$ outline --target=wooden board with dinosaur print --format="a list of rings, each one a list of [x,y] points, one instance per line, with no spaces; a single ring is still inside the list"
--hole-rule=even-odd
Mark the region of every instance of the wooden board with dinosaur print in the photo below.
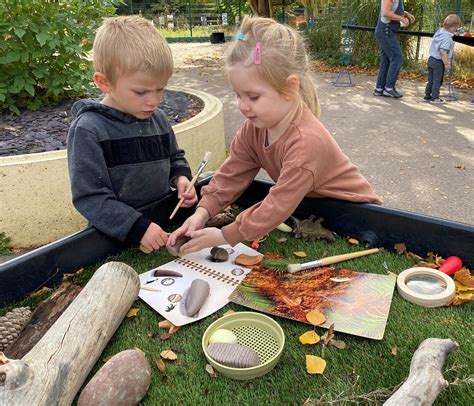
[[[317,309],[323,312],[327,320],[321,327],[328,328],[333,322],[336,331],[379,340],[383,338],[391,303],[396,278],[390,276],[357,272],[346,269],[327,267],[316,268],[295,274],[281,273],[262,267],[251,271],[229,297],[232,302],[266,313],[308,323],[305,316],[307,312],[313,309]]]

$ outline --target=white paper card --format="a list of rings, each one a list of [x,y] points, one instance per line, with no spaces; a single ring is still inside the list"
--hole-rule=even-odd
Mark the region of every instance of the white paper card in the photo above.
[[[140,275],[141,287],[160,290],[155,291],[140,289],[139,297],[165,318],[177,327],[200,320],[210,315],[229,303],[228,297],[243,280],[250,269],[235,264],[235,259],[238,255],[243,254],[254,256],[260,254],[256,251],[239,242],[234,248],[229,245],[220,246],[229,251],[229,260],[219,263],[210,261],[210,247],[197,252],[185,255]],[[202,279],[210,284],[210,293],[198,313],[192,317],[186,315],[185,306],[186,294],[194,279]],[[181,273],[183,277],[169,276],[152,276],[156,270],[167,270]]]

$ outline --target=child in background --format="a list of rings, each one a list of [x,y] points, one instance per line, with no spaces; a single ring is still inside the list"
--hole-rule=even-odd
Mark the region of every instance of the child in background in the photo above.
[[[454,44],[453,37],[458,27],[461,23],[460,17],[456,15],[448,15],[443,22],[443,28],[439,29],[434,35],[432,41],[429,51],[428,68],[428,82],[426,86],[424,100],[440,104],[445,103],[445,100],[440,98],[440,88],[442,84],[445,71],[451,69],[451,62],[454,51]]]
[[[173,71],[173,62],[170,47],[150,21],[137,16],[120,16],[106,19],[98,30],[93,47],[94,81],[105,96],[100,103],[92,100],[81,100],[75,103],[72,109],[74,120],[68,133],[67,152],[73,202],[77,210],[96,228],[106,234],[120,240],[142,245],[147,250],[157,249],[166,243],[168,235],[159,225],[144,216],[136,209],[156,200],[170,191],[172,186],[177,189],[178,197],[185,197],[182,207],[189,207],[197,201],[195,190],[185,193],[192,175],[183,150],[179,150],[174,133],[165,113],[158,108],[165,87]]]
[[[193,252],[208,247],[225,244],[234,245],[243,240],[253,240],[268,233],[290,216],[305,196],[312,197],[329,197],[356,202],[368,202],[381,204],[382,199],[375,194],[367,181],[350,161],[318,119],[320,112],[318,99],[309,68],[309,61],[302,38],[294,29],[267,18],[246,16],[242,23],[241,30],[227,51],[226,60],[226,71],[228,79],[239,100],[239,109],[246,119],[239,129],[231,144],[230,155],[213,177],[209,184],[201,189],[202,196],[195,213],[184,222],[182,226],[169,236],[168,245],[174,245],[178,237],[185,235],[193,239],[182,246],[182,252]],[[203,228],[206,221],[236,200],[255,178],[260,168],[264,168],[276,183],[264,200],[243,211],[234,222],[221,229]]]

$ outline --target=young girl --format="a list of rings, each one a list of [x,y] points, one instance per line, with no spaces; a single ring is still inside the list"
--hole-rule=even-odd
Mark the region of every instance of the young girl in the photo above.
[[[202,197],[194,214],[185,221],[169,238],[167,244],[174,245],[178,237],[185,235],[193,238],[182,247],[182,251],[189,253],[208,247],[225,244],[234,245],[243,240],[253,240],[267,234],[291,215],[304,197],[328,197],[356,202],[382,203],[382,199],[375,194],[367,181],[350,161],[318,119],[320,112],[318,99],[309,68],[309,61],[301,36],[294,30],[271,19],[258,17],[245,17],[239,32],[227,52],[226,59],[226,71],[228,79],[239,100],[239,109],[246,118],[232,141],[229,157],[215,174],[209,184],[201,189]],[[213,228],[203,228],[206,221],[238,198],[254,179],[260,168],[264,168],[275,182],[265,199],[242,212],[235,221],[221,229]]]

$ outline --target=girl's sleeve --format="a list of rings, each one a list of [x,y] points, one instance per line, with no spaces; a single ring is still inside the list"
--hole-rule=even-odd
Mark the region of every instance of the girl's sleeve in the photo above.
[[[289,217],[294,211],[309,191],[313,189],[314,179],[313,172],[307,169],[290,165],[282,167],[282,171],[275,185],[271,187],[268,194],[264,200],[250,207],[237,216],[236,221],[223,228],[223,233],[225,238],[229,244],[234,245],[243,240],[254,240],[270,232]]]
[[[201,189],[201,199],[197,206],[205,208],[209,213],[211,217],[218,213],[223,209],[233,202],[246,190],[257,174],[261,166],[255,154],[248,145],[245,138],[243,127],[241,127],[231,143],[230,152],[229,156],[213,176],[209,184]]]

